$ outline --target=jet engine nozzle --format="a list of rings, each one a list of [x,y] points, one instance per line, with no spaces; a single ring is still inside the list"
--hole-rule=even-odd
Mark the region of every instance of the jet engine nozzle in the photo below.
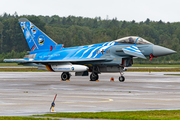
[[[176,51],[160,46],[156,45],[153,45],[153,55],[154,57],[163,56],[176,53]]]

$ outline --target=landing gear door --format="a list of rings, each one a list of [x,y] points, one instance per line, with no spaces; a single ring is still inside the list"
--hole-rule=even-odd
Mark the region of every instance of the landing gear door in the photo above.
[[[132,66],[133,63],[133,59],[131,58],[123,58],[122,61],[121,66],[126,67]]]

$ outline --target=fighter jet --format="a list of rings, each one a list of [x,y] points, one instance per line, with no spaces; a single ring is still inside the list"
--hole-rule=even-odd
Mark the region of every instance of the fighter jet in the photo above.
[[[4,62],[14,62],[25,65],[44,65],[47,70],[55,72],[62,72],[61,77],[63,81],[69,80],[71,76],[70,72],[75,72],[75,76],[88,76],[91,71],[90,80],[95,81],[99,79],[99,75],[97,75],[101,73],[112,72],[119,72],[120,74],[119,81],[122,82],[126,79],[123,75],[124,67],[132,66],[134,57],[139,58],[146,59],[146,57],[150,57],[150,60],[155,57],[163,56],[171,54],[176,53],[176,52],[170,49],[156,45],[140,37],[134,36],[130,36],[122,38],[108,42],[89,45],[73,47],[69,47],[65,48],[63,44],[58,44],[49,37],[44,33],[37,27],[26,18],[20,18],[19,21],[20,26],[23,32],[30,49],[29,55],[27,55],[21,59],[4,59]]]

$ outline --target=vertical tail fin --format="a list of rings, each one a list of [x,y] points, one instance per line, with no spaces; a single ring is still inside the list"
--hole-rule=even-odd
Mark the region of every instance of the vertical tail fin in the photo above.
[[[19,21],[19,23],[23,32],[27,42],[29,46],[31,52],[32,51],[41,50],[50,49],[52,45],[53,47],[58,44],[55,42],[44,33],[37,27],[28,20],[29,19],[24,18],[20,18]]]

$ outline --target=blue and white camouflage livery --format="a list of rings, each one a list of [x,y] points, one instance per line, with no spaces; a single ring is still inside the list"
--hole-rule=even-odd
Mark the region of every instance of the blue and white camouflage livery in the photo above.
[[[63,44],[59,44],[59,45],[44,33],[26,18],[20,18],[19,23],[23,32],[30,49],[29,55],[27,55],[22,59],[5,59],[4,62],[16,62],[25,65],[35,64],[40,65],[44,65],[48,71],[54,71],[63,72],[60,79],[65,80],[70,79],[70,75],[69,72],[76,72],[76,76],[87,76],[88,72],[92,72],[89,78],[93,81],[98,79],[98,74],[104,72],[118,72],[122,73],[125,66],[126,67],[130,67],[133,63],[133,57],[137,57],[145,59],[147,58],[144,56],[150,56],[151,58],[170,54],[175,53],[175,51],[159,46],[155,45],[140,37],[132,36],[126,37],[116,40],[108,42],[90,45],[81,46],[65,48]],[[122,75],[118,78],[122,83],[125,79]]]

